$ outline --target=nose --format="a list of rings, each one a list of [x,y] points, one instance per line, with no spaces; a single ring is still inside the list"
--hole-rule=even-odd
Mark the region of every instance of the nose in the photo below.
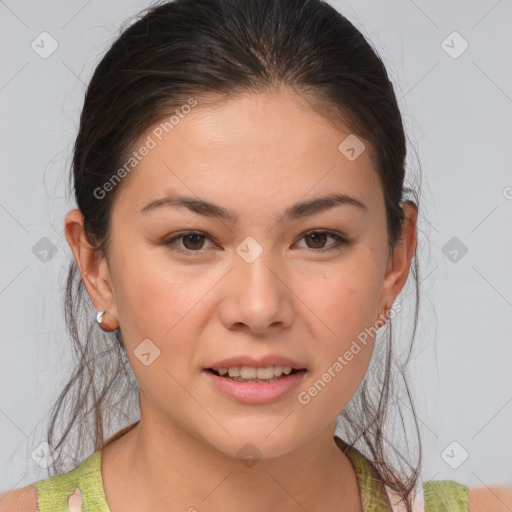
[[[242,258],[237,258],[233,268],[227,277],[223,291],[224,295],[220,310],[221,320],[227,329],[245,331],[260,335],[273,332],[290,327],[293,323],[294,313],[293,303],[294,297],[293,293],[287,284],[286,273],[281,266],[276,265],[269,256],[263,253],[256,260],[249,263]]]

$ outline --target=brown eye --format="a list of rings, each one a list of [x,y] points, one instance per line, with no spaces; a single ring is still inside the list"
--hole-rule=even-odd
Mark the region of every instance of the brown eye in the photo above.
[[[163,242],[163,245],[174,251],[180,252],[190,256],[200,255],[205,252],[204,243],[207,240],[212,240],[208,236],[200,232],[182,232],[175,235],[169,239]],[[327,252],[333,250],[340,250],[344,245],[348,245],[349,241],[343,237],[335,233],[327,231],[318,231],[312,231],[303,235],[301,239],[307,240],[307,244],[306,249],[316,252]],[[326,242],[330,238],[336,241],[326,246]]]
[[[163,242],[163,245],[172,250],[188,254],[189,255],[196,255],[193,253],[202,253],[204,249],[204,242],[210,237],[198,232],[182,232]]]
[[[326,233],[322,232],[315,232],[305,236],[306,241],[307,240],[311,240],[313,243],[313,247],[310,246],[310,248],[319,249],[323,248],[324,245],[327,239],[327,237]]]
[[[186,234],[181,236],[184,246],[188,249],[193,250],[197,250],[201,249],[204,241],[205,236],[197,233],[192,233],[190,234]]]
[[[348,240],[335,233],[330,232],[326,231],[312,231],[306,234],[301,238],[307,241],[307,248],[312,250],[316,250],[316,252],[335,250],[340,248],[340,246],[348,244]],[[334,239],[336,243],[325,246],[326,242],[330,238]]]

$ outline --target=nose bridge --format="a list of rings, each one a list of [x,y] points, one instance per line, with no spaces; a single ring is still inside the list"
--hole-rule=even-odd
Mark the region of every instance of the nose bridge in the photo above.
[[[282,268],[275,256],[273,249],[269,246],[271,238],[267,236],[265,240],[258,241],[254,236],[247,236],[236,248],[237,257],[235,260],[235,269],[236,273],[241,279],[241,283],[242,291],[248,288],[258,295],[262,293],[266,295],[275,295],[278,291],[279,286],[274,282],[277,278],[275,268]]]
[[[271,237],[267,237],[261,244],[254,236],[247,236],[236,248],[233,271],[230,273],[233,285],[230,289],[227,300],[230,305],[227,309],[231,314],[224,319],[231,323],[244,323],[254,331],[261,332],[277,322],[287,324],[291,321],[291,308],[287,288],[284,284],[283,267],[277,255],[279,251],[275,251],[270,247],[265,247],[265,241],[270,243]]]

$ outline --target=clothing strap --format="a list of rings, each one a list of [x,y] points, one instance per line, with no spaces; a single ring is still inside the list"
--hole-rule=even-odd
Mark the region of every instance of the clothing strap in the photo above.
[[[352,463],[360,486],[361,498],[364,512],[406,512],[406,507],[401,497],[394,491],[382,482],[382,478],[371,462],[354,447],[349,445],[340,438],[335,437],[335,441]],[[424,482],[420,481],[412,492],[413,497],[412,504],[412,512],[469,512],[468,503],[469,488],[462,484],[449,480],[432,480]]]
[[[110,512],[106,500],[104,493],[100,467],[101,451],[97,451],[87,458],[76,469],[30,484],[37,491],[39,512],[69,512],[76,508],[78,490],[81,495],[81,512]],[[74,493],[75,497],[71,498]]]
[[[117,439],[136,426],[140,419],[116,432],[102,444],[101,448],[87,458],[74,470],[35,482],[29,485],[35,488],[38,496],[38,512],[110,512],[104,492],[101,470],[101,449]]]
[[[413,492],[412,512],[426,512],[425,504],[424,493],[423,485],[419,485]],[[401,497],[390,488],[386,485],[385,487],[390,501],[393,512],[407,512],[405,505]]]
[[[449,480],[440,480],[438,481],[426,481],[418,488],[414,494],[413,505],[413,512],[469,512],[468,504],[469,488],[459,483]],[[386,490],[390,499],[393,512],[405,512],[406,509],[401,498],[386,486]]]
[[[385,487],[379,474],[375,467],[353,446],[349,445],[336,435],[333,439],[350,461],[356,474],[360,491],[360,496],[364,512],[393,512],[389,497]]]

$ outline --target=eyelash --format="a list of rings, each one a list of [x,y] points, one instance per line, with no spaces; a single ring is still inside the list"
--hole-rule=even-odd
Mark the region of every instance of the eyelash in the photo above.
[[[191,257],[197,256],[203,254],[206,249],[193,250],[180,248],[171,246],[178,240],[185,236],[195,234],[202,235],[211,240],[205,233],[198,231],[187,231],[185,232],[180,232],[171,238],[164,241],[163,245],[167,247],[171,250],[176,251]],[[335,239],[337,242],[333,247],[329,247],[325,249],[316,249],[306,248],[306,250],[314,252],[328,252],[336,250],[340,250],[342,246],[349,244],[349,241],[345,238],[336,233],[322,230],[313,230],[303,234],[299,240],[309,235],[316,234],[325,234]]]

